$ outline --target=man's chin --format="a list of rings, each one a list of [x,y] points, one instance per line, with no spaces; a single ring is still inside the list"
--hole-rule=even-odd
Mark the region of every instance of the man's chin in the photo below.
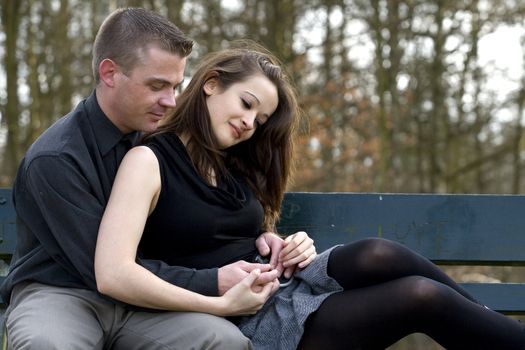
[[[160,124],[160,121],[156,121],[158,122],[152,122],[145,125],[142,131],[148,133],[150,133],[156,131]]]

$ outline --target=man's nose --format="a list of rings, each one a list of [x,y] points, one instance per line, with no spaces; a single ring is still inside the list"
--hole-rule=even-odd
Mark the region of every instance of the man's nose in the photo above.
[[[175,92],[171,91],[168,91],[163,95],[159,101],[159,105],[160,104],[163,106],[170,108],[172,108],[176,106],[176,101]]]

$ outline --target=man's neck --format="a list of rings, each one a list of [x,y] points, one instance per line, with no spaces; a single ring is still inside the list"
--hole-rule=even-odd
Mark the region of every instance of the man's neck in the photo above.
[[[97,101],[101,109],[108,119],[124,134],[131,132],[124,129],[120,124],[117,118],[115,117],[117,113],[113,109],[110,101],[111,97],[110,92],[105,90],[102,86],[98,86],[95,90]]]

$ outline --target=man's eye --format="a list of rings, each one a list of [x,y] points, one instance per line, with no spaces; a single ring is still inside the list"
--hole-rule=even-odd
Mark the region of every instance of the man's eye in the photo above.
[[[150,86],[151,90],[155,91],[159,91],[163,89],[163,85],[159,84],[155,84]]]

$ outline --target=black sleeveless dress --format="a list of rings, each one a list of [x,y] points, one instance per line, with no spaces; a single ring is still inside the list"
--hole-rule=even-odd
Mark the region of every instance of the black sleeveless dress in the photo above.
[[[159,161],[161,178],[161,190],[157,206],[148,219],[138,253],[147,258],[162,260],[171,265],[197,269],[219,267],[240,260],[251,261],[256,253],[255,241],[261,232],[263,221],[263,212],[262,207],[242,178],[234,176],[228,183],[223,183],[216,187],[210,186],[198,175],[184,146],[177,136],[170,134],[160,134],[146,145],[152,149]],[[314,312],[328,296],[336,292],[342,291],[342,287],[333,279],[327,275],[327,263],[331,249],[320,254],[305,270],[296,272],[291,284],[278,290],[255,315],[243,317],[236,322],[241,331],[252,341],[255,350],[290,350],[296,348],[304,331],[304,324],[309,315]],[[217,284],[216,279],[209,282]]]
[[[161,181],[161,190],[156,208],[148,218],[139,249],[143,258],[159,259],[171,265],[200,269],[218,267],[243,259],[251,259],[256,252],[255,240],[261,232],[263,221],[263,210],[261,205],[241,178],[232,178],[228,183],[222,183],[217,187],[208,185],[195,169],[185,147],[177,136],[172,134],[160,134],[146,145],[154,152],[159,161]]]

